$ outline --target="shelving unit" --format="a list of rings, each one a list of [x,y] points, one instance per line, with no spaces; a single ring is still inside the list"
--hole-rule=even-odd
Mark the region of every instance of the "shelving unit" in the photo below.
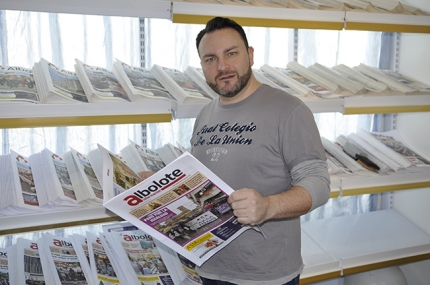
[[[413,201],[429,199],[430,178],[428,173],[412,173],[381,177],[371,177],[336,180],[332,182],[332,197],[396,191],[395,196],[401,198],[394,203],[394,209],[359,215],[314,221],[303,224],[302,233],[303,255],[305,268],[301,276],[301,285],[379,268],[430,259],[430,227],[399,201],[407,198],[413,193],[418,194],[416,199],[408,198]],[[312,11],[296,9],[234,6],[179,2],[148,0],[143,1],[133,0],[118,1],[108,0],[61,2],[50,0],[42,0],[35,2],[31,0],[0,0],[0,9],[64,13],[160,18],[169,19],[176,23],[204,24],[214,16],[228,16],[245,26],[346,30],[359,30],[418,33],[423,37],[430,33],[430,16],[395,15],[330,11]],[[179,106],[175,109],[168,104],[138,103],[98,103],[73,105],[31,105],[19,104],[0,106],[0,128],[14,128],[56,126],[170,122],[172,118],[194,118],[202,106]],[[342,99],[304,101],[314,113],[327,112],[337,112],[348,114],[393,113],[412,113],[430,112],[430,95],[408,95],[375,97],[357,96]],[[0,216],[0,236],[4,235],[97,223],[102,223],[123,220],[103,207],[99,206],[76,210],[16,216]],[[415,75],[408,68],[405,75]],[[412,77],[429,81],[428,77]],[[427,208],[423,214],[430,215]],[[430,72],[428,68],[423,72]]]

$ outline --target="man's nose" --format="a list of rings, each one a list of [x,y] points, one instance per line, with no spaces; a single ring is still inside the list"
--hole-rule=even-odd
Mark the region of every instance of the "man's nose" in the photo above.
[[[219,58],[218,61],[218,70],[225,70],[229,68],[229,66],[228,61],[223,58]]]

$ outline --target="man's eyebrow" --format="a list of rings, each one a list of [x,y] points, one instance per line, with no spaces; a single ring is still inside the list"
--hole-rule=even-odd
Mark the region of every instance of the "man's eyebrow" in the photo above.
[[[225,49],[224,49],[223,53],[227,53],[234,49],[238,48],[238,46],[232,46],[230,47],[229,47]],[[212,53],[209,53],[205,54],[201,57],[204,58],[215,56],[216,55]]]

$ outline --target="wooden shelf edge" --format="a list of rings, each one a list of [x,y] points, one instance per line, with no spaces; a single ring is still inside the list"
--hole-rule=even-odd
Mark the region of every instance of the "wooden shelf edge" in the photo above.
[[[309,277],[300,278],[300,285],[309,284],[316,282],[318,282],[331,279],[342,277],[340,269],[332,272],[322,274]]]
[[[391,106],[369,107],[345,107],[343,113],[343,114],[347,115],[360,114],[383,114],[400,113],[423,112],[430,112],[430,105],[414,105],[412,106]]]
[[[22,118],[0,118],[0,128],[22,128],[45,127],[74,126],[100,125],[121,124],[140,124],[147,123],[170,122],[172,118],[172,113],[167,113],[165,114],[145,114],[123,115],[113,115],[91,116],[79,116],[71,117],[73,116],[63,117],[44,117]]]
[[[388,267],[401,265],[409,263],[417,262],[426,260],[430,259],[430,253],[423,253],[425,254],[420,254],[412,256],[395,259],[384,261],[368,264],[360,266],[357,266],[349,268],[343,268],[343,276],[348,275],[374,270]]]
[[[353,196],[365,194],[372,194],[376,193],[389,192],[405,190],[409,190],[421,188],[430,188],[430,180],[425,182],[420,182],[400,184],[390,185],[376,186],[360,188],[344,189],[342,192],[342,197],[347,196]],[[333,190],[330,194],[330,198],[339,198],[340,190]]]
[[[262,18],[240,17],[231,16],[230,18],[238,23],[243,26],[260,27],[283,28],[308,29],[315,29],[338,30],[342,30],[344,25],[343,22],[335,21],[320,21],[298,20],[278,19]],[[175,12],[172,16],[172,23],[191,24],[205,24],[215,16],[200,15],[186,14],[175,14]]]
[[[347,21],[346,26],[346,30],[350,30],[371,31],[392,32],[407,33],[430,33],[430,25],[427,26],[423,25],[413,25],[397,24],[375,23],[352,22]]]

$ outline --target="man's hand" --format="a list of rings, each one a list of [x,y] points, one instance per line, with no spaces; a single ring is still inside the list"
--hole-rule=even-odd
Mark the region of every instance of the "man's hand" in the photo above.
[[[154,174],[154,172],[150,171],[143,171],[136,173],[140,176],[141,180],[138,182],[141,182]]]
[[[254,189],[247,188],[243,188],[233,192],[228,199],[228,202],[232,208],[236,217],[241,224],[257,225],[262,223],[271,217],[269,215],[270,205],[269,198],[263,196]]]

